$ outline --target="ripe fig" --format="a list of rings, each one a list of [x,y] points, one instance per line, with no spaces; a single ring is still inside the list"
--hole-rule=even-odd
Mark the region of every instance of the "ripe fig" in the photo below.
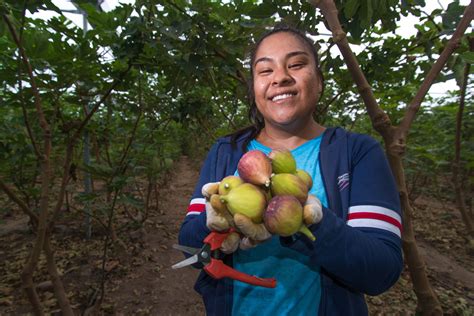
[[[309,238],[314,241],[315,237],[307,227],[303,224],[303,208],[300,202],[293,195],[280,195],[272,198],[264,213],[264,224],[268,231],[274,234],[277,234],[281,236],[290,236],[298,232],[305,234]]]
[[[239,175],[245,182],[251,183],[255,185],[264,185],[268,187],[270,183],[270,179],[272,172],[272,168],[270,160],[264,153],[258,150],[250,150],[242,156],[239,162],[237,167]]]
[[[230,192],[230,190],[244,183],[244,182],[240,177],[231,175],[226,177],[221,181],[219,185],[218,190],[219,195],[224,195]]]
[[[289,150],[285,149],[275,149],[270,152],[269,157],[271,160],[272,169],[275,174],[284,173],[295,173],[297,168],[295,159]]]
[[[263,219],[262,217],[265,209],[266,204],[266,200],[264,195],[260,189],[254,185],[250,183],[244,183],[231,190],[228,194],[220,196],[221,202],[226,204],[227,208],[232,215],[239,213],[244,215],[248,217],[255,223],[261,223]]]
[[[271,191],[273,196],[284,195],[292,195],[296,197],[301,204],[304,204],[307,198],[308,193],[308,189],[306,184],[299,177],[295,175],[286,173],[276,174],[271,178]]]
[[[302,179],[305,184],[306,184],[308,188],[308,192],[312,187],[313,185],[313,181],[312,178],[310,174],[304,170],[300,169],[297,169],[295,173],[295,175]]]

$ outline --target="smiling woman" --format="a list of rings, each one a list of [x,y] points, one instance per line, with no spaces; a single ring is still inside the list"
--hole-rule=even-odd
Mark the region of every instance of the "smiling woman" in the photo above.
[[[251,77],[249,84],[249,115],[252,125],[218,140],[209,153],[203,167],[180,232],[179,243],[183,246],[200,247],[204,238],[210,231],[235,225],[242,235],[242,239],[226,239],[221,250],[228,254],[223,261],[245,274],[277,278],[276,288],[259,287],[235,281],[213,279],[205,272],[201,273],[195,287],[204,299],[207,315],[363,315],[368,313],[363,294],[377,295],[387,290],[396,282],[402,269],[400,201],[395,183],[382,149],[375,140],[365,135],[351,133],[339,128],[326,128],[314,120],[313,113],[324,89],[324,81],[318,66],[317,52],[312,42],[300,31],[286,26],[278,26],[264,35],[256,44],[250,55]],[[239,216],[231,219],[217,213],[211,202],[206,200],[204,195],[209,196],[208,188],[230,175],[237,175],[237,166],[244,153],[258,150],[272,158],[271,152],[281,150],[291,152],[297,166],[311,176],[312,183],[306,202],[302,203],[305,210],[305,224],[315,237],[315,241],[299,233],[289,236],[271,235],[263,224],[256,224]]]
[[[266,37],[260,44],[255,54],[255,60],[252,65],[253,73],[253,87],[256,107],[263,117],[266,125],[256,139],[268,147],[275,147],[279,144],[290,149],[294,149],[308,140],[317,137],[323,132],[324,128],[313,120],[312,114],[320,97],[322,89],[322,79],[317,70],[317,62],[307,45],[290,32],[279,32]]]

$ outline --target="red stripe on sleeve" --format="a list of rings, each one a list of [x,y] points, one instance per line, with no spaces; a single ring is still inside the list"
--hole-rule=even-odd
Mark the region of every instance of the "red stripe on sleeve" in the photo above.
[[[397,227],[402,231],[402,226],[400,222],[392,217],[382,214],[370,212],[356,212],[354,213],[349,213],[348,216],[348,220],[357,219],[374,219],[384,221],[389,223]]]
[[[195,212],[203,212],[205,209],[205,204],[197,203],[193,204],[190,204],[188,207],[187,211],[190,212],[194,211]]]

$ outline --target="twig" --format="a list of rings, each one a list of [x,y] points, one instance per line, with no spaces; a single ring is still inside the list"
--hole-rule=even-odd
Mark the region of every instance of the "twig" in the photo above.
[[[25,203],[12,191],[10,189],[0,178],[0,189],[2,189],[12,201],[16,203],[31,219],[34,226],[38,225],[38,216],[34,213],[31,210],[26,203]]]
[[[407,110],[397,130],[397,138],[401,138],[405,139],[409,129],[422,102],[429,89],[451,55],[458,46],[461,38],[474,17],[474,3],[472,0],[465,10],[463,16],[450,40],[448,42],[443,51],[436,62],[432,67],[426,76],[416,95],[407,107]]]

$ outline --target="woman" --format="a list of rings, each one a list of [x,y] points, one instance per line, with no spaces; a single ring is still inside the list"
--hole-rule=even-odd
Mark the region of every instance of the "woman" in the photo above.
[[[237,163],[246,150],[258,149],[267,154],[274,148],[285,148],[291,151],[297,162],[298,168],[304,169],[312,175],[314,183],[310,193],[318,198],[322,207],[316,208],[308,227],[317,239],[313,242],[300,233],[289,237],[271,236],[260,227],[247,227],[245,222],[239,226],[245,235],[240,248],[236,250],[235,239],[227,249],[226,263],[245,273],[262,277],[275,277],[278,283],[275,289],[252,286],[238,281],[213,279],[202,271],[194,287],[203,297],[208,315],[362,315],[368,313],[363,294],[377,295],[387,290],[396,282],[402,269],[401,240],[401,220],[398,193],[389,167],[380,145],[370,137],[345,131],[340,128],[325,128],[315,121],[312,114],[323,91],[323,79],[318,67],[317,53],[312,43],[305,35],[294,29],[286,27],[278,27],[262,36],[251,55],[250,114],[253,125],[230,136],[219,139],[210,151],[201,171],[201,175],[180,232],[180,244],[199,247],[210,230],[222,228],[222,221],[205,201],[201,191],[204,184],[219,181],[226,176],[236,173]]]

